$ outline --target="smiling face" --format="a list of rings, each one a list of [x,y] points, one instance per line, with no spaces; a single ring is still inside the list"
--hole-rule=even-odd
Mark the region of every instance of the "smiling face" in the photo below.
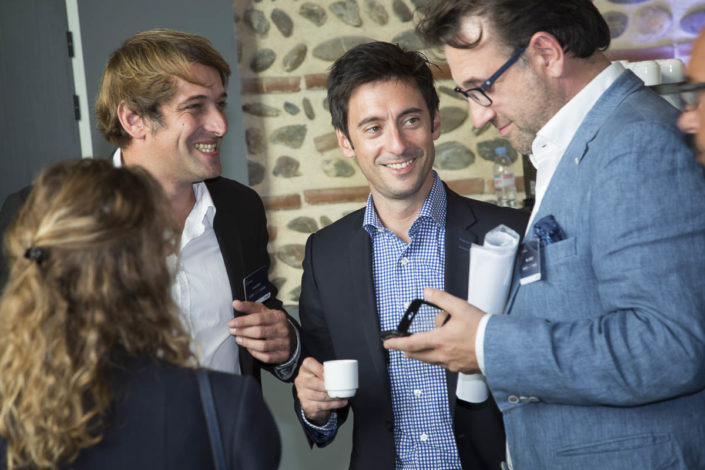
[[[146,134],[144,151],[150,160],[149,169],[162,183],[189,184],[218,176],[222,171],[219,152],[222,138],[227,133],[227,119],[225,113],[227,98],[221,79],[215,68],[193,63],[192,70],[200,85],[174,77],[176,88],[174,96],[160,107],[161,123],[150,121],[151,130]]]
[[[537,133],[562,104],[543,79],[533,71],[526,57],[531,52],[528,48],[522,57],[499,77],[486,92],[493,102],[490,106],[484,107],[469,99],[470,114],[474,127],[479,129],[490,123],[496,127],[501,135],[507,139],[518,152],[530,153],[532,143]],[[491,29],[483,19],[472,17],[465,20],[461,32],[461,36],[470,39],[477,38],[482,32],[482,39],[478,45],[470,49],[458,49],[445,45],[443,49],[454,80],[461,89],[477,87],[495,73],[515,51],[510,51],[493,40]]]
[[[409,82],[392,79],[367,83],[357,87],[351,95],[348,104],[348,128],[350,140],[340,130],[336,130],[339,143],[345,156],[356,158],[361,171],[368,181],[376,206],[395,201],[406,201],[420,208],[433,183],[432,168],[435,156],[434,141],[440,134],[440,119],[437,111],[433,119],[419,90]]]

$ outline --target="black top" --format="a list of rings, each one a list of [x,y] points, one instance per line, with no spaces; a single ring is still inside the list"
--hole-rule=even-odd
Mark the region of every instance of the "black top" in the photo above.
[[[99,443],[81,451],[76,461],[62,468],[81,469],[208,469],[214,467],[206,423],[201,403],[195,370],[146,359],[122,358],[119,366],[109,368],[107,379],[113,394],[113,405],[105,418],[106,427]],[[278,467],[281,450],[279,434],[272,416],[266,405],[256,382],[252,378],[210,371],[209,375],[227,464],[227,468],[272,470]],[[6,441],[0,436],[0,468],[5,468]]]

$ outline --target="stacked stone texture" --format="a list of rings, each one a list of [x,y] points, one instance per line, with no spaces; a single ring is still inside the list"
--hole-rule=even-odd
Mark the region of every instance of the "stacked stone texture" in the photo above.
[[[469,122],[467,104],[452,91],[454,86],[447,68],[437,51],[423,50],[423,44],[413,31],[415,10],[428,0],[233,0],[237,36],[245,131],[248,153],[249,182],[265,201],[270,228],[270,250],[273,263],[271,277],[285,303],[295,306],[300,292],[301,264],[308,235],[365,204],[369,189],[355,161],[344,157],[338,147],[327,107],[325,85],[328,70],[333,61],[350,48],[372,40],[385,40],[397,43],[408,49],[421,50],[440,66],[435,72],[440,98],[442,133],[436,144],[436,171],[456,192],[483,200],[493,199],[492,160],[496,146],[505,146],[514,161],[518,155],[491,125],[476,131]],[[662,3],[639,0],[597,0],[596,4],[607,18],[616,45],[629,48],[629,39],[673,48],[679,41],[688,41],[705,21],[705,7],[698,6],[698,0]],[[522,164],[515,164],[519,197],[523,197]]]

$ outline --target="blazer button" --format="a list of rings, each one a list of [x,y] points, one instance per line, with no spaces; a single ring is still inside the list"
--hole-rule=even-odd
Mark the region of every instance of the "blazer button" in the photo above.
[[[515,395],[510,395],[509,397],[508,395],[507,401],[512,404],[516,404],[519,403],[520,399]]]
[[[385,425],[386,429],[390,432],[393,432],[394,428],[393,422],[389,420],[387,420],[385,421]]]

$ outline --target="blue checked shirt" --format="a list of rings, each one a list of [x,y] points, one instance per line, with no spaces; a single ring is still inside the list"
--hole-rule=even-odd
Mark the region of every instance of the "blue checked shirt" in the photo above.
[[[376,213],[371,194],[368,200],[362,227],[370,234],[373,247],[373,277],[381,330],[396,328],[409,302],[416,298],[423,298],[423,289],[428,286],[444,289],[446,194],[442,182],[434,171],[434,184],[409,232],[410,244],[406,244],[384,226]],[[391,387],[397,470],[422,469],[461,469],[454,435],[444,368],[405,358],[401,351],[389,351],[388,373]],[[427,306],[422,306],[411,325],[410,332],[420,332],[434,329],[437,310]],[[311,424],[304,418],[318,444],[324,444],[336,434],[336,417],[334,411],[327,424],[319,427]]]
[[[408,245],[383,226],[376,213],[371,195],[368,200],[363,225],[371,237],[373,245],[373,275],[381,330],[395,329],[409,302],[416,298],[423,298],[423,287],[431,286],[443,290],[445,267],[445,240],[446,194],[442,183],[434,171],[434,184],[408,234],[410,241]],[[461,467],[454,436],[444,369],[407,358],[399,351],[389,351],[390,357],[388,368],[392,397],[397,469],[453,469]],[[427,331],[434,328],[437,310],[427,306],[422,306],[412,324],[409,332]]]

